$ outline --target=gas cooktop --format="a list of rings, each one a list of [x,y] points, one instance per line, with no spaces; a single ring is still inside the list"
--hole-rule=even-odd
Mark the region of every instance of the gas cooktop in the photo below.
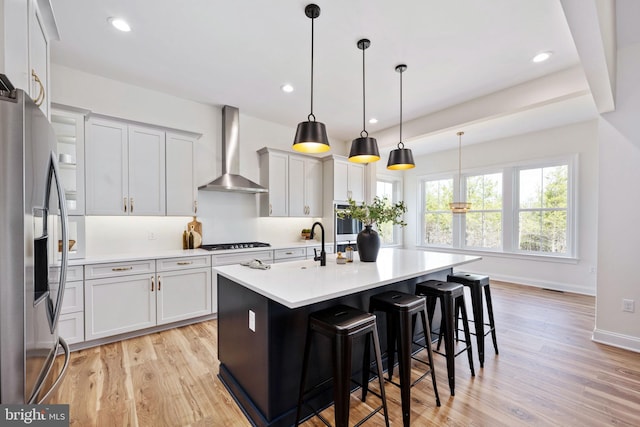
[[[268,247],[272,246],[268,243],[258,242],[244,242],[242,243],[234,243],[212,244],[205,244],[200,247],[206,250],[212,251],[237,249],[254,248]]]

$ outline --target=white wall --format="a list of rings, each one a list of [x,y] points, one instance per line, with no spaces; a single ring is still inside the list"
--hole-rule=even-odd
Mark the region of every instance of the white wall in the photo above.
[[[204,184],[219,176],[221,167],[221,107],[199,103],[54,64],[51,72],[52,102],[86,110],[99,114],[202,134],[196,148],[196,167],[198,184]],[[294,218],[258,218],[258,196],[247,194],[199,191],[199,207],[198,218],[203,224],[203,242],[210,243],[248,241],[264,241],[272,243],[298,242],[301,229],[310,227],[314,219]],[[169,249],[180,249],[182,232],[191,217],[86,217],[86,256],[120,253],[150,252]],[[240,174],[259,183],[259,158],[256,151],[265,146],[289,150],[295,133],[295,124],[291,128],[244,115],[239,105],[240,111]],[[334,151],[344,152],[344,143],[331,141]],[[149,234],[154,234],[155,240],[149,240]]]
[[[640,192],[637,187],[640,182],[640,128],[637,123],[640,115],[640,42],[618,49],[616,111],[602,116],[598,130],[600,165],[599,183],[600,187],[598,233],[598,262],[595,340],[640,352],[640,277],[636,263],[640,255],[640,214]],[[622,312],[622,299],[631,299],[635,301],[635,313]]]
[[[547,262],[538,260],[482,254],[482,261],[465,266],[466,270],[487,274],[496,279],[554,289],[594,295],[596,286],[595,268],[597,263],[596,239],[597,235],[597,188],[598,184],[597,137],[597,120],[581,123],[463,147],[463,169],[485,168],[494,165],[514,164],[531,160],[578,154],[578,231],[577,235],[578,261],[574,263]],[[408,206],[407,221],[409,225],[404,230],[405,247],[414,247],[419,238],[419,188],[420,177],[425,175],[456,171],[458,166],[458,154],[457,149],[415,158],[416,168],[405,173],[404,198]],[[452,146],[455,146],[456,137],[452,134]]]

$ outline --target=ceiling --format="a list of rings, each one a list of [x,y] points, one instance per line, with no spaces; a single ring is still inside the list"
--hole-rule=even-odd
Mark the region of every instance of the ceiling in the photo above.
[[[397,64],[404,63],[409,67],[403,75],[403,117],[405,123],[445,114],[481,98],[491,102],[493,95],[580,67],[580,60],[560,0],[403,0],[395,3],[387,0],[317,0],[322,13],[315,21],[314,113],[318,121],[325,122],[330,139],[345,142],[359,136],[363,128],[362,75],[362,51],[355,45],[360,38],[371,39],[371,47],[365,51],[366,75],[366,118],[377,117],[378,124],[365,124],[368,132],[382,141],[381,152],[397,143],[400,103]],[[235,105],[245,114],[293,128],[310,113],[310,66],[311,20],[304,15],[306,0],[163,1],[151,0],[52,0],[61,40],[52,43],[51,62],[211,105]],[[428,128],[406,126],[407,146],[422,153],[457,147],[456,126],[464,126],[466,143],[473,143],[594,117],[595,110],[585,77],[581,75],[571,98],[563,92],[545,94],[546,98],[504,107],[495,112],[432,123]],[[109,17],[124,17],[133,29],[128,33],[118,32],[107,23]],[[543,51],[553,51],[550,61],[534,64],[531,57]],[[295,92],[287,94],[279,89],[285,83],[293,84]]]

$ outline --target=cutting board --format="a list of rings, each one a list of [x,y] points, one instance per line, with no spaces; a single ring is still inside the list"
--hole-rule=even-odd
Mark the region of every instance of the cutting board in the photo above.
[[[202,223],[198,221],[197,220],[196,216],[193,216],[193,221],[189,222],[187,225],[187,230],[191,230],[191,228],[201,236],[202,236]]]

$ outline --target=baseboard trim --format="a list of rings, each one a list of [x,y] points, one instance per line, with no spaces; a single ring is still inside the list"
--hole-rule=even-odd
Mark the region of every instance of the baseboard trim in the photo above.
[[[640,338],[603,330],[595,328],[593,333],[592,340],[599,343],[616,347],[635,352],[640,353]]]

